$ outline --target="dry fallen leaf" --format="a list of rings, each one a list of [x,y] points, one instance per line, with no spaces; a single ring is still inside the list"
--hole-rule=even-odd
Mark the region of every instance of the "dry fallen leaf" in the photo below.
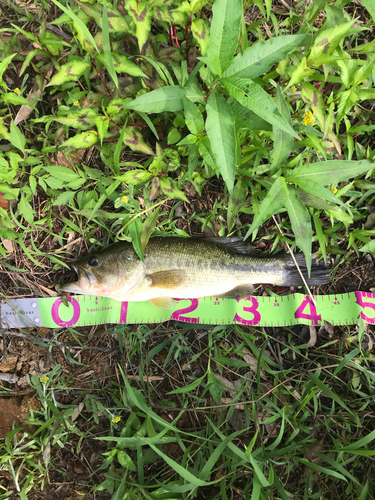
[[[317,334],[316,327],[311,325],[309,327],[310,334],[310,338],[308,342],[309,347],[312,347],[316,345],[317,339]]]
[[[4,199],[3,196],[6,194],[4,193],[0,193],[0,208],[7,210],[9,209],[9,200]]]
[[[7,239],[1,238],[1,242],[4,247],[8,252],[13,253],[15,249],[15,245],[13,240],[9,240]]]

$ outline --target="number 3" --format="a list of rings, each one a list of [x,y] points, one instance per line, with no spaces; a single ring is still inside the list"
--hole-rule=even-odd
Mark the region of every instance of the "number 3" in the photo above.
[[[256,298],[252,297],[246,299],[246,300],[250,300],[252,303],[251,307],[243,307],[243,311],[252,313],[254,317],[253,318],[252,320],[247,320],[243,318],[236,313],[234,320],[244,325],[249,326],[257,325],[260,321],[261,320],[261,316],[259,312],[257,311],[259,304]],[[236,298],[237,302],[241,300]]]

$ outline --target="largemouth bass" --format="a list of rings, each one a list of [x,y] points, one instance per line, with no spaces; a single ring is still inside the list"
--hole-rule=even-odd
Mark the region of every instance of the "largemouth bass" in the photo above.
[[[301,286],[303,282],[291,256],[271,258],[260,258],[249,255],[248,244],[239,238],[200,238],[156,237],[150,239],[144,251],[144,263],[136,254],[131,243],[119,242],[94,255],[89,256],[73,265],[78,275],[78,281],[61,286],[63,291],[75,293],[107,297],[122,301],[149,301],[160,307],[167,309],[173,308],[173,298],[186,299],[214,296],[238,298],[251,296],[253,289],[253,284],[260,283],[289,286]],[[313,263],[310,278],[308,278],[305,260],[301,254],[297,254],[296,259],[308,285],[318,285],[330,282],[330,274],[328,269]]]

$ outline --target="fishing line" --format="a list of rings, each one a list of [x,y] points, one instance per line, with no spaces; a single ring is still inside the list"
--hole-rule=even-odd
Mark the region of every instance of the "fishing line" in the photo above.
[[[7,328],[43,327],[60,328],[109,324],[145,324],[160,323],[171,320],[193,324],[220,325],[241,324],[247,326],[258,326],[279,327],[299,324],[314,325],[324,325],[324,321],[337,325],[352,325],[362,320],[370,324],[375,324],[375,293],[358,291],[342,294],[312,296],[298,293],[284,296],[262,297],[251,296],[245,299],[231,299],[216,297],[208,297],[196,299],[175,299],[174,310],[163,310],[148,302],[121,302],[108,298],[83,295],[69,296],[67,306],[62,302],[62,298],[30,298],[9,300],[0,305],[0,327]]]

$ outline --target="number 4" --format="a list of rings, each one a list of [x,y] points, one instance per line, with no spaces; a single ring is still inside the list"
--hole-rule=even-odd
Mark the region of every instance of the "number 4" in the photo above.
[[[320,324],[318,323],[322,321],[321,315],[317,313],[316,307],[312,301],[310,296],[305,296],[305,298],[301,304],[295,312],[294,316],[295,316],[296,319],[302,318],[300,319],[307,319],[312,321],[312,325],[315,325]],[[307,305],[308,307],[309,305],[310,313],[308,314],[303,312]]]

